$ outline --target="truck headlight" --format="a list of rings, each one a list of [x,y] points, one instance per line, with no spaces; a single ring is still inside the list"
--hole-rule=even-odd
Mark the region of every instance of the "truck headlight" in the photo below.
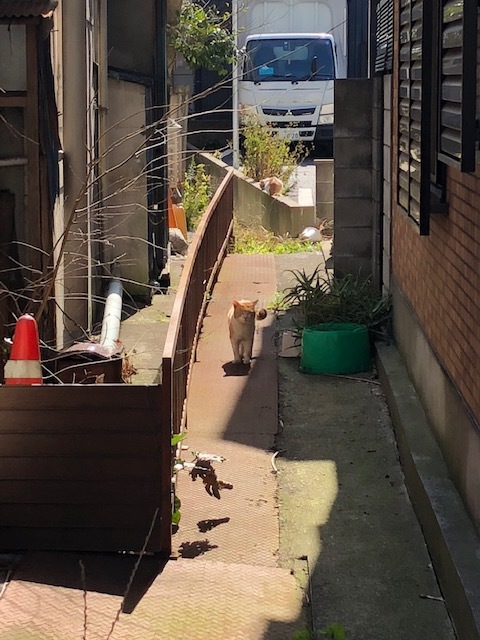
[[[327,114],[325,115],[320,115],[319,118],[319,124],[324,125],[330,124],[334,124],[334,115],[332,114]]]

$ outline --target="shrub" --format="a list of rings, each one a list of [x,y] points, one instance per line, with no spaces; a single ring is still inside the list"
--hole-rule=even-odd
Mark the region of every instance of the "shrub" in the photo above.
[[[232,15],[228,12],[221,13],[213,6],[191,0],[183,0],[177,24],[169,26],[169,38],[174,49],[183,55],[187,63],[192,70],[203,68],[216,72],[221,76],[225,75],[231,70],[231,66],[236,54],[234,36],[228,26]]]
[[[325,323],[352,323],[365,324],[369,330],[371,335],[382,333],[391,316],[391,299],[389,295],[382,295],[375,286],[371,277],[363,278],[349,274],[341,278],[323,278],[320,274],[320,267],[317,267],[312,274],[308,274],[304,271],[292,271],[296,283],[285,291],[285,301],[297,307],[299,314],[299,323],[303,326],[310,326]]]
[[[192,159],[187,169],[183,186],[183,205],[185,213],[188,230],[194,230],[197,226],[212,197],[211,176],[205,172],[205,164],[197,163]]]
[[[289,141],[281,138],[252,115],[243,126],[243,151],[242,162],[245,175],[257,181],[265,177],[276,176],[286,185],[298,164],[302,161],[306,154],[306,148],[299,142],[293,149]]]

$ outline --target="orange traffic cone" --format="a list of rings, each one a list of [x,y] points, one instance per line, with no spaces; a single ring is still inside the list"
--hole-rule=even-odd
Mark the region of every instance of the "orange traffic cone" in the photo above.
[[[42,373],[41,369],[38,330],[36,321],[33,316],[25,314],[19,318],[16,325],[10,357],[5,365],[4,374],[6,385],[25,385],[42,384]]]
[[[173,203],[171,191],[169,188],[168,195],[168,212],[169,228],[178,228],[181,232],[183,236],[185,241],[188,241],[187,225],[186,220],[186,216],[185,211],[182,204],[177,204]]]

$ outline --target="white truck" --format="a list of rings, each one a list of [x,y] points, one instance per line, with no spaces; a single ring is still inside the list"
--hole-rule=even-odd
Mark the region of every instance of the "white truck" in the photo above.
[[[241,123],[254,113],[261,122],[275,130],[281,137],[311,143],[331,142],[333,138],[334,114],[334,79],[346,77],[347,70],[346,31],[347,0],[306,0],[299,2],[292,0],[256,2],[252,1],[238,13],[238,43],[243,52],[242,66],[238,82],[238,100]]]

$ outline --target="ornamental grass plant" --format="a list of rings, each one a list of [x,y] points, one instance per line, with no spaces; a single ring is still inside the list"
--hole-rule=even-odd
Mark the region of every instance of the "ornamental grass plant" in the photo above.
[[[365,277],[358,275],[349,274],[341,278],[337,278],[323,275],[323,269],[319,266],[310,274],[303,270],[291,270],[295,282],[285,290],[285,302],[290,304],[296,311],[295,315],[297,323],[300,328],[327,323],[344,323],[363,324],[367,326],[371,337],[384,336],[389,327],[391,316],[391,295],[383,295],[376,287],[371,276]]]

